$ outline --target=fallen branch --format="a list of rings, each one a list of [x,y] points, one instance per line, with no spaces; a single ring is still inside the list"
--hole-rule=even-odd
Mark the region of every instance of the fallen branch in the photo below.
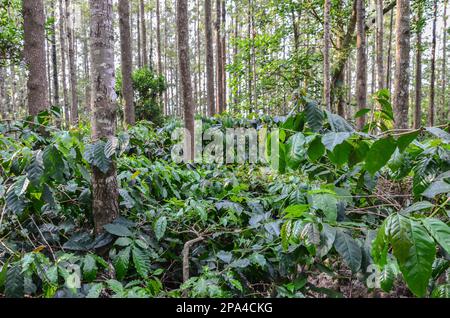
[[[182,252],[183,260],[183,283],[189,280],[190,272],[189,260],[189,256],[190,248],[195,244],[205,239],[201,236],[189,241],[187,241],[184,245],[184,247]]]

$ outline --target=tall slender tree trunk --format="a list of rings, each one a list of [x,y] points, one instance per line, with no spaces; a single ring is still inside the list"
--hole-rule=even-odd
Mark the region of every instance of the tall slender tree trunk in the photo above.
[[[249,108],[250,112],[256,111],[256,110],[253,106],[253,85],[252,80],[253,82],[252,67],[252,55],[253,51],[252,46],[253,48],[254,44],[252,36],[252,29],[253,11],[252,6],[253,8],[253,2],[252,0],[248,0],[248,26],[247,35],[250,46],[249,50],[248,51],[248,61],[247,65],[248,69],[248,92]]]
[[[422,113],[421,105],[422,103],[422,27],[419,27],[417,31],[416,38],[416,62],[415,85],[415,99],[414,122],[414,127],[417,129],[421,127]],[[419,25],[421,20],[423,17],[423,8],[422,4],[418,4],[416,20],[417,25]]]
[[[189,43],[189,31],[188,8],[187,0],[177,0],[177,22],[178,44],[178,52],[179,66],[181,78],[182,102],[183,103],[185,127],[190,134],[190,138],[186,138],[185,157],[188,160],[193,160],[194,156],[194,104],[192,98],[192,88],[190,68]]]
[[[378,90],[384,89],[385,87],[384,61],[384,21],[383,4],[383,0],[376,0],[376,46],[377,54],[376,52],[377,73],[377,77],[378,81],[377,82]]]
[[[433,5],[433,16],[432,37],[432,41],[431,64],[431,76],[430,81],[429,112],[429,125],[434,127],[435,123],[436,108],[435,105],[435,94],[436,72],[436,35],[437,13],[437,0],[434,0]]]
[[[66,53],[67,55],[66,47],[65,24],[65,19],[66,21],[63,4],[63,0],[59,0],[59,27],[60,39],[61,61],[61,67],[62,73],[61,71],[62,76],[61,80],[63,88],[63,110],[65,121],[66,128],[68,127],[70,122],[69,113],[69,107],[68,102],[69,98],[67,85],[66,82],[67,75],[66,74]]]
[[[447,80],[446,75],[447,77],[447,63],[446,59],[447,55],[447,12],[448,0],[444,0],[444,10],[443,23],[444,27],[443,36],[443,50],[442,54],[443,58],[442,67],[442,118],[448,118],[449,114],[449,113],[446,103],[447,105],[446,95],[447,89],[446,91]]]
[[[156,0],[156,18],[157,22],[156,31],[157,45],[158,65],[158,74],[161,76],[163,73],[162,66],[162,62],[161,43],[161,27],[160,8],[160,0]]]
[[[52,0],[51,3],[51,12],[52,12],[51,16],[53,21],[51,25],[51,48],[52,64],[53,78],[53,89],[54,87],[53,98],[54,96],[53,102],[54,106],[58,106],[59,104],[59,91],[58,68],[57,55],[56,36],[55,15],[56,6],[55,1],[56,0]]]
[[[365,7],[364,0],[357,0],[356,8],[357,20],[356,27],[357,25],[357,67],[356,98],[358,109],[361,110],[367,108],[367,57],[366,44],[365,21]],[[366,117],[362,116],[357,119],[357,126],[360,130],[364,128],[365,122],[365,118]]]
[[[29,73],[27,82],[28,94],[28,111],[30,115],[34,116],[49,108],[48,83],[46,65],[45,38],[45,25],[44,6],[42,0],[22,0],[24,23],[24,54]]]
[[[7,115],[7,111],[6,106],[7,108],[6,97],[6,73],[5,68],[4,68],[0,66],[0,115],[1,119],[5,119]]]
[[[208,115],[212,117],[216,114],[215,107],[215,103],[214,80],[214,63],[213,40],[212,31],[211,8],[211,0],[205,0],[205,30],[206,52],[206,58],[207,92]]]
[[[395,127],[398,129],[408,129],[409,98],[409,90],[410,46],[410,37],[411,33],[410,24],[410,0],[398,0],[397,3],[396,26],[396,61],[394,90],[393,103],[394,107]]]
[[[222,87],[223,101],[223,107],[222,111],[226,111],[227,107],[227,76],[226,69],[227,61],[226,56],[227,50],[226,33],[227,35],[226,28],[226,0],[222,0],[222,18],[221,22],[222,26],[222,76],[222,81],[223,89]]]
[[[133,101],[132,69],[131,35],[130,26],[130,12],[128,0],[119,0],[119,21],[120,33],[121,55],[122,88],[122,95],[125,103],[124,112],[124,118],[127,125],[135,125],[135,113]]]
[[[141,68],[142,68],[143,65],[142,60],[142,55],[141,42],[142,44],[141,35],[141,20],[140,5],[138,2],[137,7],[137,22],[136,20],[137,28],[137,47],[138,63],[138,67]]]
[[[330,72],[330,30],[331,26],[330,21],[330,16],[331,4],[330,0],[325,0],[324,5],[324,50],[323,54],[324,58],[324,105],[327,110],[331,112],[331,93]]]
[[[221,0],[217,0],[216,3],[216,53],[217,51],[216,58],[216,62],[217,68],[216,66],[217,89],[217,101],[216,108],[218,113],[222,113],[224,101],[223,96],[223,62],[222,53],[223,53],[222,49],[221,26]]]
[[[393,27],[394,23],[394,10],[392,10],[390,15],[389,34],[388,44],[387,57],[387,63],[386,80],[386,84],[389,91],[390,92],[392,92],[392,76],[391,72],[392,66],[392,60],[391,56],[392,50]]]
[[[147,46],[147,37],[146,28],[145,9],[144,0],[140,0],[140,14],[142,37],[142,48],[143,66],[147,68],[149,65],[148,61]]]
[[[72,5],[70,0],[65,0],[66,17],[67,33],[67,38],[69,57],[70,82],[71,100],[70,117],[70,121],[71,125],[76,125],[78,122],[78,106],[77,83],[76,65],[75,56],[75,36],[73,28],[73,22],[71,18]]]
[[[113,25],[113,0],[90,0],[91,50],[93,90],[92,137],[94,141],[101,139],[110,139],[115,138],[116,104],[114,89],[115,74],[114,71],[114,45],[113,40],[114,36]],[[96,167],[92,167],[93,205],[92,210],[95,227],[95,232],[98,234],[104,231],[103,226],[110,223],[118,217],[119,213],[117,176],[115,163],[113,162],[105,174]]]

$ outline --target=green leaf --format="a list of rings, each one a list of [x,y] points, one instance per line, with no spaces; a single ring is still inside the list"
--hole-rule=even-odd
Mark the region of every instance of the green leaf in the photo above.
[[[166,231],[167,225],[167,219],[165,216],[161,216],[163,217],[158,218],[154,224],[154,229],[155,235],[158,241],[159,241],[163,238]]]
[[[124,247],[129,246],[132,242],[132,240],[127,237],[119,237],[115,242],[114,244],[118,246]]]
[[[297,133],[290,138],[287,143],[286,148],[286,157],[288,166],[293,169],[297,169],[301,162],[306,159],[306,155],[307,149],[305,148],[306,140],[305,136],[301,133]]]
[[[420,132],[418,131],[416,131],[414,132],[402,135],[397,139],[397,145],[400,151],[401,152],[402,152],[418,137]]]
[[[427,288],[432,272],[432,267],[436,252],[434,241],[422,224],[416,221],[407,218],[399,214],[389,216],[386,228],[389,239],[393,248],[393,253],[397,260],[401,272],[410,290],[418,297],[422,297],[426,294]]]
[[[366,115],[371,112],[371,109],[369,108],[366,108],[359,110],[354,116],[355,119],[358,118],[362,117]]]
[[[450,284],[444,284],[436,287],[433,291],[431,297],[434,298],[442,298],[449,299],[450,297]]]
[[[89,254],[84,257],[83,262],[83,275],[84,279],[88,282],[91,282],[95,280],[97,276],[98,267],[97,266],[95,258],[91,255],[90,256]]]
[[[322,137],[322,142],[326,149],[330,151],[334,151],[335,147],[341,144],[353,135],[349,132],[331,132],[326,134]]]
[[[118,139],[115,137],[109,138],[105,145],[104,150],[104,155],[107,157],[105,158],[110,158],[117,153],[116,152],[116,151],[118,147]]]
[[[311,129],[312,131],[316,132],[320,131],[323,125],[324,115],[323,111],[318,107],[316,102],[310,101],[305,106],[306,122],[307,120],[308,125]]]
[[[383,269],[380,274],[380,286],[382,290],[388,293],[392,290],[396,276],[394,270],[390,264],[387,264]]]
[[[314,162],[321,158],[325,153],[325,147],[324,147],[320,136],[317,136],[309,145],[307,153],[310,160]]]
[[[42,151],[38,150],[35,154],[32,159],[31,162],[27,168],[27,176],[31,183],[36,186],[39,186],[43,180],[44,171],[43,156]]]
[[[311,195],[312,200],[312,204],[311,204],[313,208],[320,210],[325,214],[327,220],[331,222],[335,222],[337,219],[337,205],[338,201],[336,195],[327,193],[316,193]]]
[[[137,272],[143,279],[147,279],[149,274],[151,262],[149,256],[146,252],[139,248],[135,246],[132,249],[132,257],[134,266]]]
[[[93,284],[90,288],[88,293],[86,297],[87,298],[94,299],[99,298],[103,289],[103,284],[101,283],[96,283],[98,284]]]
[[[16,189],[17,191],[17,181],[16,184],[15,184],[9,188],[6,194],[5,201],[5,203],[6,209],[18,215],[22,215],[21,214],[24,210],[26,206],[26,202],[22,195],[18,195]],[[25,178],[24,180],[29,180]]]
[[[371,147],[367,155],[365,166],[366,170],[373,175],[386,165],[389,160],[396,149],[396,144],[395,140],[391,137],[387,137],[376,141]]]
[[[440,246],[450,255],[450,227],[443,222],[437,219],[430,218],[426,218],[421,220],[422,223],[431,235]]]
[[[297,205],[292,205],[285,208],[283,212],[286,215],[283,217],[292,219],[293,218],[300,218],[305,212],[309,210],[309,205],[304,205],[306,204],[301,205],[299,204]]]
[[[16,263],[8,269],[5,284],[5,296],[8,298],[23,298],[25,293],[24,288],[24,276],[22,272],[22,267],[20,263]]]
[[[425,129],[430,133],[443,140],[444,142],[449,143],[450,141],[450,134],[447,132],[439,128],[435,127],[430,127]]]
[[[331,127],[332,131],[337,132],[354,132],[355,130],[345,119],[340,116],[332,113],[328,111],[325,113],[327,113],[328,121]]]
[[[109,170],[113,161],[105,155],[105,149],[106,143],[100,140],[95,143],[86,146],[86,150],[84,156],[87,162],[92,165],[98,168],[101,172],[106,174]]]
[[[230,264],[230,267],[235,268],[240,268],[242,269],[248,267],[250,264],[250,260],[246,258],[241,258],[243,259],[238,259],[234,261]]]
[[[422,195],[428,198],[432,199],[438,195],[446,193],[450,193],[450,184],[443,181],[437,181],[435,182],[434,182],[424,191]]]
[[[327,255],[332,248],[335,241],[337,230],[333,227],[325,223],[321,225],[323,226],[323,228],[320,234],[320,244],[317,250],[317,253],[318,257],[322,258]]]
[[[111,223],[113,224],[108,224],[104,226],[104,228],[107,232],[116,236],[123,237],[129,237],[133,235],[131,231],[128,228],[121,224],[115,223]]]
[[[423,210],[427,210],[433,208],[434,206],[431,202],[427,201],[420,201],[422,202],[417,202],[410,206],[406,208],[401,211],[402,214],[408,214],[419,211]]]
[[[352,271],[354,273],[358,272],[361,267],[362,257],[362,253],[361,248],[355,239],[343,231],[344,230],[339,229],[336,233],[336,238],[334,244],[335,250],[340,254],[344,261],[347,265]]]
[[[128,271],[130,259],[131,247],[127,247],[119,252],[114,259],[113,263],[115,270],[117,279],[122,280],[124,279]]]

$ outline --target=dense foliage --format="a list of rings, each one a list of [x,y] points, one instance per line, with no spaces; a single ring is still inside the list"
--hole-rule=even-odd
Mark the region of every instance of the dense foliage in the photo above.
[[[127,131],[119,131],[116,140],[91,143],[88,126],[62,131],[55,128],[48,112],[33,119],[0,125],[0,205],[0,293],[12,297],[173,297],[184,295],[194,297],[289,297],[414,296],[449,297],[450,231],[449,225],[450,161],[450,136],[447,127],[423,129],[405,133],[392,133],[392,112],[389,104],[381,102],[380,111],[365,132],[355,131],[352,125],[337,115],[320,110],[313,101],[304,100],[290,116],[247,120],[228,117],[203,118],[204,126],[222,129],[232,127],[279,128],[280,150],[278,172],[265,165],[174,164],[170,156],[172,143],[170,135],[179,122],[170,120],[160,127],[144,120]],[[92,235],[90,167],[94,166],[105,172],[113,161],[117,162],[120,191],[121,218],[105,227],[106,233],[96,237]],[[183,264],[189,266],[190,278],[183,283]]]

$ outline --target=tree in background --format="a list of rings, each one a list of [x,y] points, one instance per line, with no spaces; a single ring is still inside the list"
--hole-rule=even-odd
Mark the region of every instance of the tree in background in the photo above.
[[[28,92],[28,110],[29,114],[34,116],[49,108],[48,83],[46,64],[45,37],[45,26],[44,6],[42,0],[22,0],[24,24],[24,55],[27,65],[29,71],[27,84]]]
[[[119,14],[120,37],[121,51],[121,61],[122,83],[122,88],[121,90],[124,101],[124,118],[127,125],[135,125],[135,113],[133,97],[132,74],[132,55],[130,23],[129,21],[130,17],[129,2],[126,0],[119,0],[119,8],[118,6]]]

